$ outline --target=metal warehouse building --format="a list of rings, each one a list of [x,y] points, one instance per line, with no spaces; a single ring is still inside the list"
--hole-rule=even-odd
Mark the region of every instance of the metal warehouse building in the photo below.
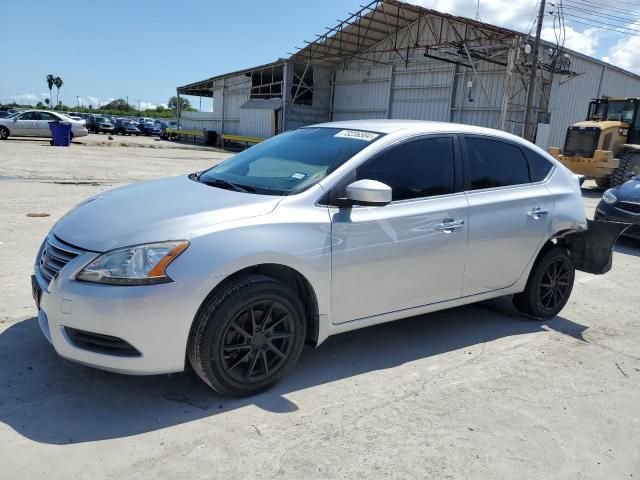
[[[178,112],[181,129],[213,130],[221,134],[265,138],[290,129],[324,121],[372,118],[420,119],[464,123],[500,129],[531,138],[541,147],[562,146],[567,126],[585,118],[589,100],[603,95],[614,97],[640,96],[640,77],[627,71],[547,42],[541,42],[535,87],[533,120],[526,130],[524,124],[528,82],[532,60],[532,39],[523,33],[393,0],[372,2],[312,41],[286,59],[213,77],[176,88],[178,94],[213,98],[213,112]]]

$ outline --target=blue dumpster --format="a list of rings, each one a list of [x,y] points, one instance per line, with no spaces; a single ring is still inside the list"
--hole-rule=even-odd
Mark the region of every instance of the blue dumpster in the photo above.
[[[50,142],[52,146],[69,146],[71,141],[71,123],[62,121],[53,121],[49,123],[49,127],[51,132],[52,138],[51,142]]]

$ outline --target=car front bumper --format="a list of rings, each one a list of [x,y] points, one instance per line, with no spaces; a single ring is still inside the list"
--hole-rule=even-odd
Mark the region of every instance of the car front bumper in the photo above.
[[[74,276],[80,268],[97,255],[88,251],[67,264],[49,284],[35,265],[35,275],[34,298],[38,286],[41,291],[37,300],[39,325],[44,335],[59,355],[69,360],[104,370],[128,374],[156,374],[184,371],[187,342],[191,324],[202,300],[208,293],[200,281],[185,281],[143,286],[123,286],[105,285],[76,281]],[[97,339],[112,338],[119,339],[134,348],[137,354],[110,349],[87,347],[87,343],[79,343],[71,333],[75,331],[87,332],[95,335]]]
[[[594,219],[615,222],[629,223],[633,225],[624,231],[622,235],[627,237],[631,237],[636,239],[640,239],[640,215],[636,215],[617,209],[615,205],[610,205],[601,200],[595,210]]]

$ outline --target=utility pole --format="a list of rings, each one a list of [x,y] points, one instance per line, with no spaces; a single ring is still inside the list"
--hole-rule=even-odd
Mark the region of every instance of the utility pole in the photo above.
[[[129,98],[130,97],[126,96],[126,103],[128,109],[129,103]]]
[[[76,96],[77,100],[77,106],[80,107],[80,101],[79,96]]]
[[[534,140],[534,130],[536,129],[531,128],[532,118],[533,102],[535,91],[535,86],[537,74],[538,54],[540,43],[541,32],[543,24],[546,0],[540,0],[540,7],[538,15],[535,41],[532,53],[530,78],[529,80],[524,125],[524,136],[527,140],[532,141]]]

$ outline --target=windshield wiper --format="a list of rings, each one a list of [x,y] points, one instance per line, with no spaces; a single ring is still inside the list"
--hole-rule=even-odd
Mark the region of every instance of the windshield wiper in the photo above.
[[[220,178],[215,178],[211,180],[204,180],[199,177],[198,178],[199,181],[207,185],[214,186],[221,188],[233,189],[233,190],[244,193],[250,193],[256,190],[252,187],[239,185]]]

